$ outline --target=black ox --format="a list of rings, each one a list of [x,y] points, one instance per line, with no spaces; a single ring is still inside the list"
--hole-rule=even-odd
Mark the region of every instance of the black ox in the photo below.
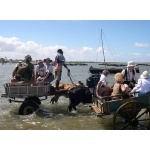
[[[73,108],[76,112],[77,108],[75,107],[81,103],[85,104],[90,103],[92,103],[92,97],[93,93],[91,93],[90,89],[87,87],[76,87],[72,88],[69,92],[69,102],[68,111],[71,112]]]

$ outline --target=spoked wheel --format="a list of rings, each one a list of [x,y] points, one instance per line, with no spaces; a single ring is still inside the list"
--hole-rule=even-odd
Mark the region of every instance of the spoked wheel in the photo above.
[[[21,105],[19,109],[19,115],[29,115],[36,111],[39,107],[40,106],[36,105],[38,104],[32,101],[24,101]]]
[[[113,129],[120,130],[145,130],[150,128],[150,108],[146,106],[142,103],[138,102],[128,102],[120,106],[114,115],[113,124]]]

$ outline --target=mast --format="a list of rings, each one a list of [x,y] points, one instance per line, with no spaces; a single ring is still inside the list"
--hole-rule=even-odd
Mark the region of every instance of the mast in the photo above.
[[[102,32],[102,28],[101,31],[101,36],[102,48],[104,60],[105,68],[106,66],[105,58],[103,45]]]

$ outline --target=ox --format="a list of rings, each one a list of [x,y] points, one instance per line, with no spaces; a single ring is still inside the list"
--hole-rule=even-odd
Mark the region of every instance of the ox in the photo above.
[[[74,85],[64,84],[63,88],[62,88],[58,91],[56,91],[55,87],[51,86],[51,92],[50,92],[53,97],[52,96],[51,103],[56,103],[58,100],[60,96],[65,96],[63,97],[69,98],[69,102],[68,111],[71,112],[73,108],[76,112],[77,108],[75,107],[81,103],[85,104],[88,103],[92,103],[92,96],[93,94],[88,87],[81,85],[77,85],[79,84]]]
[[[72,88],[69,92],[69,100],[70,102],[68,107],[68,111],[71,112],[73,108],[76,112],[77,109],[76,106],[80,103],[86,104],[87,103],[92,103],[92,99],[93,95],[92,97],[93,94],[88,87],[83,87],[79,86],[81,87],[76,87]]]

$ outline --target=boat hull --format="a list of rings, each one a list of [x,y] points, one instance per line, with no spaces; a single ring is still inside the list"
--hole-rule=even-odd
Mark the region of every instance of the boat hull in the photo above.
[[[112,74],[114,74],[120,72],[124,69],[126,68],[124,67],[106,67],[108,68],[103,67],[99,68],[95,68],[91,66],[90,65],[89,72],[93,74],[97,74],[102,73],[102,71],[106,69]],[[135,66],[136,73],[140,73],[138,65],[136,68]]]

